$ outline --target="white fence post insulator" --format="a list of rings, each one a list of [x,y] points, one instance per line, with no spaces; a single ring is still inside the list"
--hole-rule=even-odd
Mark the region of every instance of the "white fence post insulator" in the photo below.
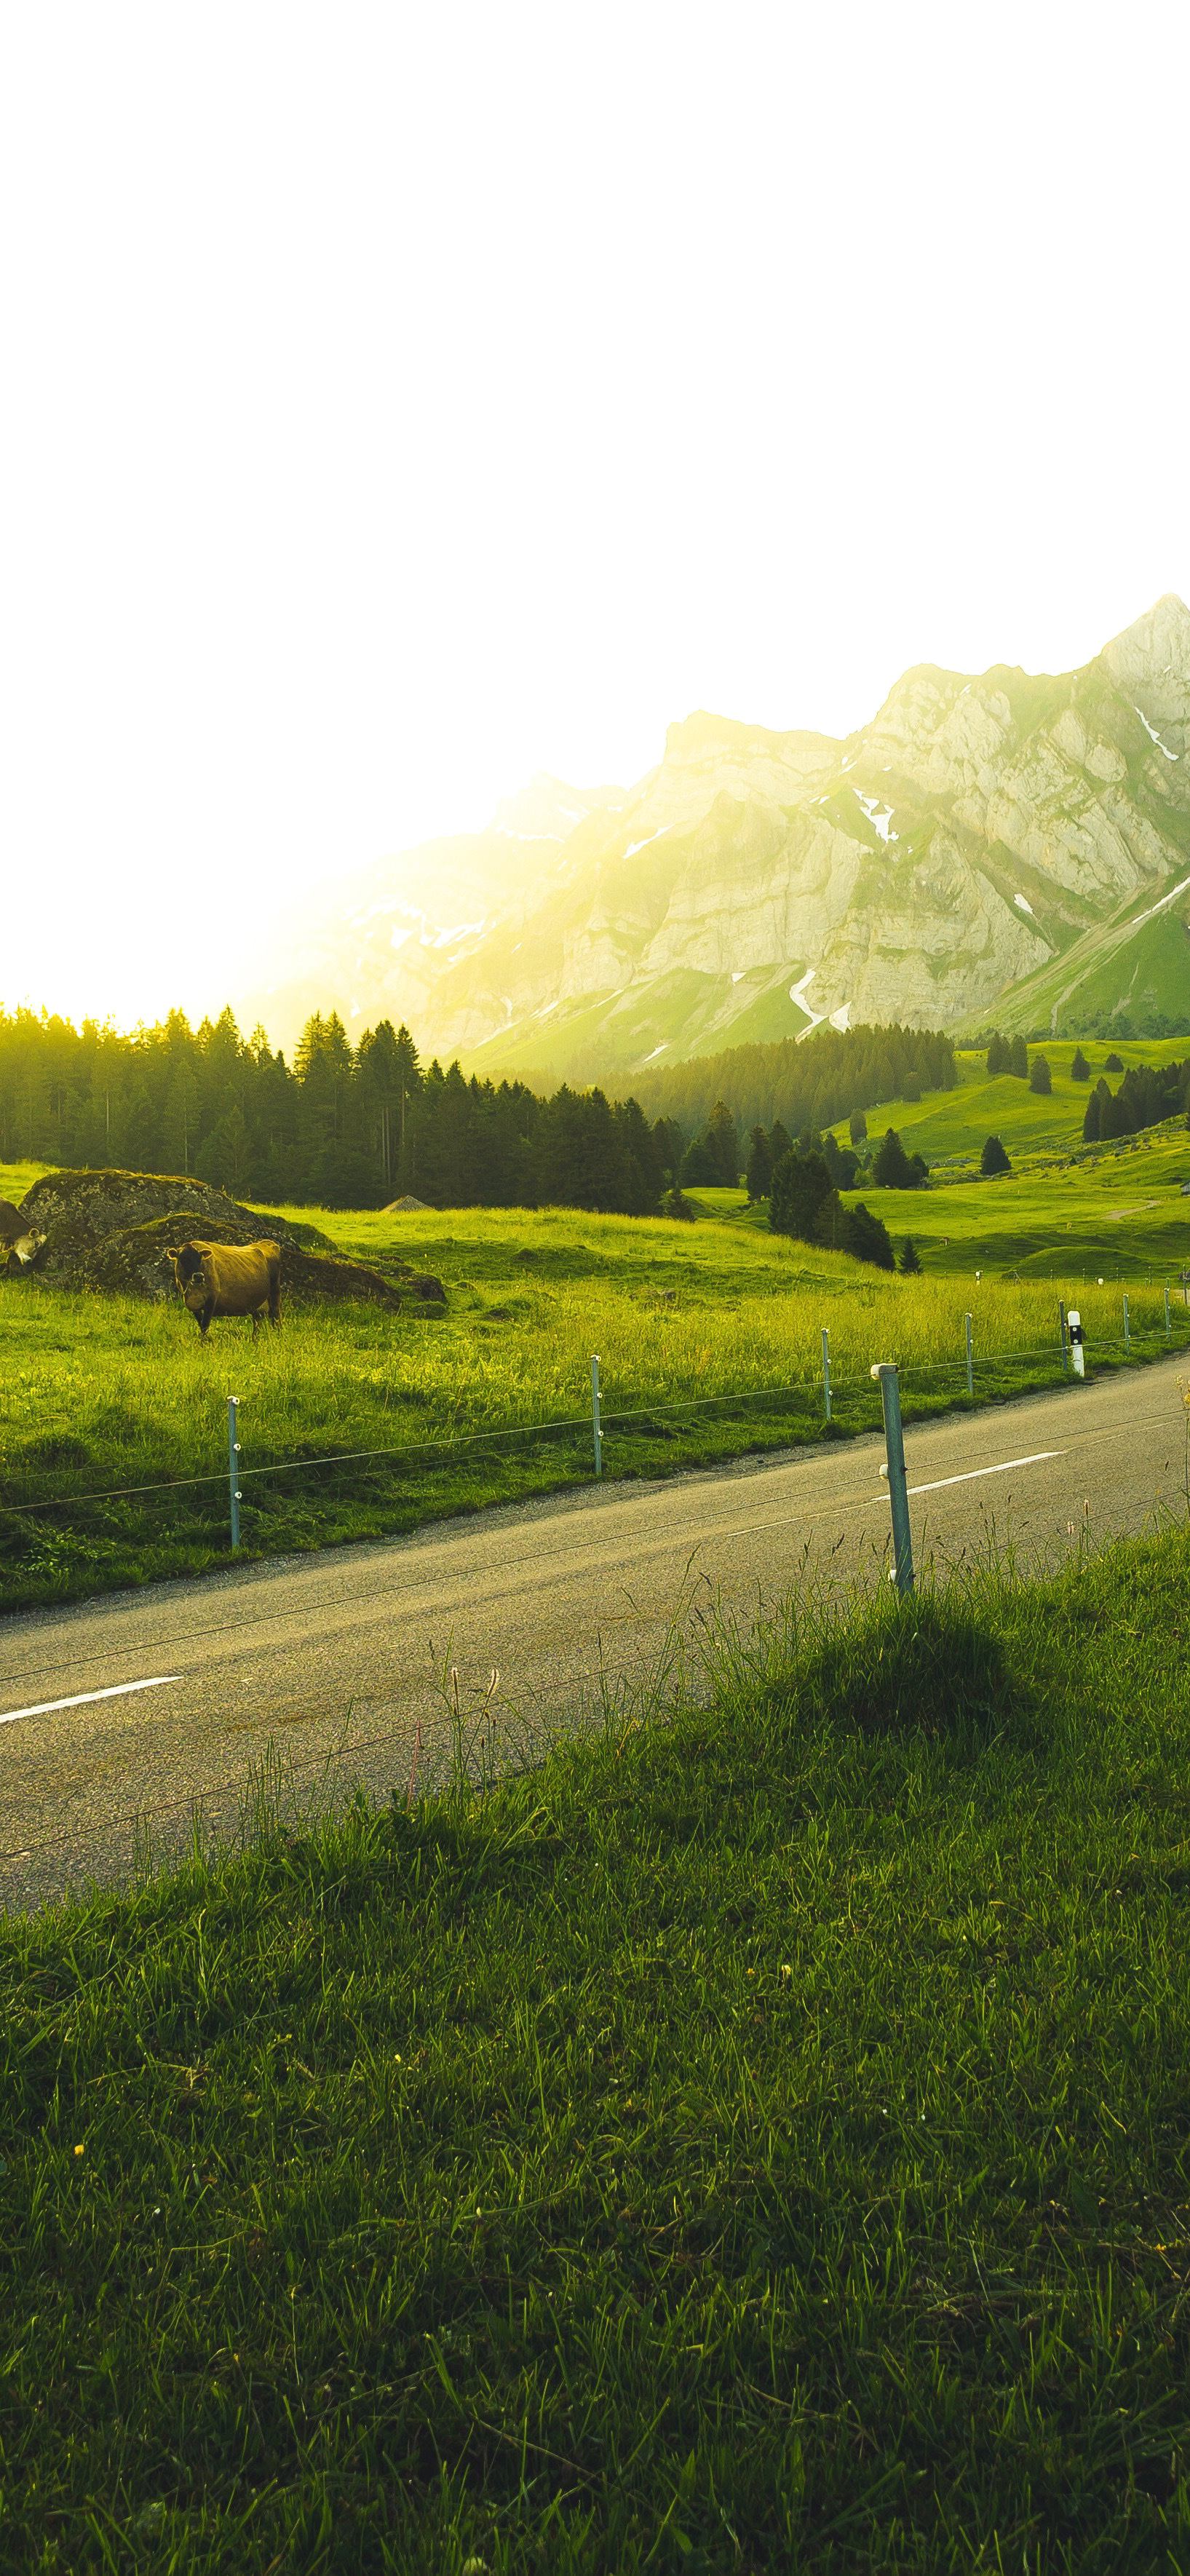
[[[880,1472],[887,1477],[892,1520],[893,1558],[891,1573],[899,1591],[904,1595],[914,1589],[914,1574],[897,1366],[892,1363],[875,1363],[870,1373],[880,1386],[888,1463]]]
[[[832,1411],[829,1354],[829,1329],[822,1328],[822,1357],[824,1400],[824,1417],[826,1422],[831,1423]]]
[[[1164,1289],[1165,1336],[1168,1344],[1171,1340],[1172,1334],[1169,1291],[1168,1281],[1165,1281]]]
[[[228,1430],[231,1542],[233,1551],[238,1551],[240,1543],[239,1506],[242,1498],[239,1482],[240,1443],[238,1437],[238,1398],[231,1396],[228,1400]]]
[[[1077,1378],[1081,1379],[1085,1378],[1084,1343],[1085,1337],[1079,1310],[1070,1309],[1067,1320],[1074,1372]]]
[[[1069,1366],[1066,1309],[1064,1300],[1058,1299],[1060,1350],[1064,1376],[1068,1371]]]
[[[1124,1350],[1126,1356],[1130,1354],[1130,1319],[1128,1294],[1125,1292],[1123,1296],[1123,1328]]]
[[[597,1478],[602,1475],[602,1443],[600,1405],[599,1361],[598,1355],[591,1355],[591,1387],[594,1472]]]
[[[965,1317],[966,1365],[968,1395],[973,1398],[974,1389],[973,1370],[973,1339],[971,1314],[967,1313]]]

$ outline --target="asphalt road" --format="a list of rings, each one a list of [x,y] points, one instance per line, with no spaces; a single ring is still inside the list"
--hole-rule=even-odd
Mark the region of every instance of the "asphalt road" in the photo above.
[[[816,1577],[837,1584],[880,1580],[890,1537],[881,1439],[874,1436],[648,1484],[617,1484],[437,1525],[409,1537],[257,1565],[0,1622],[0,1900],[25,1908],[74,1885],[123,1877],[133,1863],[146,1818],[158,1848],[175,1847],[201,1809],[203,1832],[235,1830],[249,1781],[271,1765],[275,1793],[303,1805],[356,1783],[405,1795],[420,1727],[419,1778],[442,1776],[458,1727],[475,1761],[488,1734],[494,1760],[532,1753],[552,1731],[599,1709],[602,1692],[633,1692],[679,1655],[694,1656],[713,1610],[747,1630],[765,1609]],[[1142,1530],[1187,1507],[1187,1424],[1174,1361],[906,1430],[916,1560],[920,1566],[1010,1546],[1026,1567],[1054,1563],[1087,1525],[1093,1539]]]

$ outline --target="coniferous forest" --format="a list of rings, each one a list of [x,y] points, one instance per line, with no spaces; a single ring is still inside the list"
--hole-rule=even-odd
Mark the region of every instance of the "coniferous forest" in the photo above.
[[[802,1045],[740,1050],[674,1071],[663,1102],[609,1101],[601,1091],[562,1088],[545,1098],[518,1080],[495,1083],[423,1062],[408,1030],[383,1021],[352,1044],[337,1014],[309,1018],[290,1065],[260,1027],[244,1039],[230,1010],[193,1028],[181,1012],[131,1034],[23,1009],[0,1017],[0,1160],[192,1174],[253,1201],[375,1208],[408,1193],[436,1206],[551,1204],[630,1214],[657,1212],[669,1181],[738,1182],[748,1158],[747,1129],[760,1104],[791,1130],[822,1125],[892,1095],[954,1082],[953,1049],[945,1037],[902,1030],[822,1031]]]

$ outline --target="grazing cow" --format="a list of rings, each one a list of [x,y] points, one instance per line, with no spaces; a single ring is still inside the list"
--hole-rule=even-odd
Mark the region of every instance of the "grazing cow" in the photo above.
[[[167,1250],[183,1300],[196,1319],[204,1342],[213,1317],[251,1316],[254,1340],[265,1307],[274,1327],[280,1323],[280,1249],[275,1241],[262,1241],[243,1246],[206,1243],[195,1240]]]

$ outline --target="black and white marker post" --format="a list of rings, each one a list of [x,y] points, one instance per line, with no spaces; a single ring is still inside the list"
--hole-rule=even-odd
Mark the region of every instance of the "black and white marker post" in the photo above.
[[[1084,1342],[1085,1336],[1080,1313],[1078,1309],[1070,1309],[1067,1316],[1067,1326],[1075,1375],[1080,1379],[1085,1379]]]
[[[893,1556],[892,1577],[902,1595],[914,1589],[914,1574],[897,1366],[892,1363],[872,1364],[871,1375],[880,1385],[888,1465],[880,1471],[887,1478],[892,1519]]]

